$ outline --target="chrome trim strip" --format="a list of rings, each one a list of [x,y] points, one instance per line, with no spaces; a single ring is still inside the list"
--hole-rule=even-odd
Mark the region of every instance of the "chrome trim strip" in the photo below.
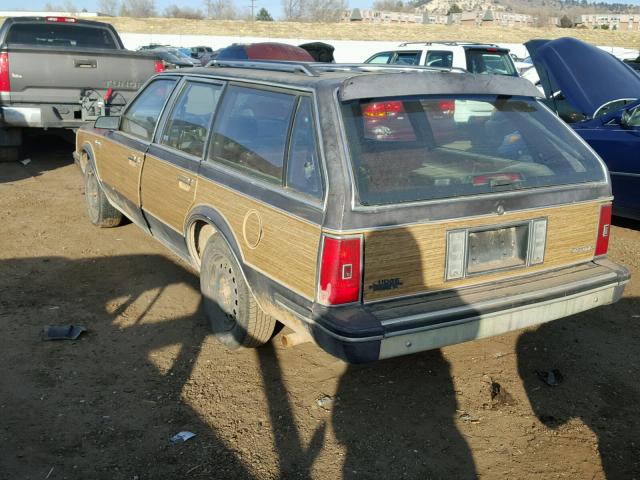
[[[379,359],[392,357],[498,335],[544,323],[589,310],[598,306],[611,304],[621,295],[620,286],[610,285],[566,297],[538,303],[485,315],[481,315],[471,318],[439,325],[433,328],[402,332],[397,335],[386,337],[381,341]]]
[[[610,171],[611,176],[612,175],[621,176],[633,177],[636,178],[640,178],[640,174],[639,173],[619,172],[614,171]]]

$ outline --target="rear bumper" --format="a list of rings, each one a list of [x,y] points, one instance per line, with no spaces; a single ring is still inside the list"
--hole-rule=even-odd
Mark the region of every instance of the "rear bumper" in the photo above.
[[[616,302],[622,295],[630,273],[623,267],[605,259],[600,259],[589,263],[520,278],[454,291],[441,292],[409,298],[353,307],[331,308],[314,305],[311,315],[302,316],[299,308],[296,314],[307,323],[317,343],[330,353],[352,363],[361,363],[413,353],[500,334],[550,321]]]
[[[87,122],[80,119],[75,118],[75,112],[80,112],[80,103],[71,105],[52,105],[4,106],[0,107],[0,127],[7,127],[36,128],[76,128],[81,126]]]

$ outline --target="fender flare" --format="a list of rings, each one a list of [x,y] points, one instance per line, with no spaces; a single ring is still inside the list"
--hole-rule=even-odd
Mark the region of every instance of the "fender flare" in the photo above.
[[[243,256],[232,229],[224,216],[218,211],[212,207],[204,205],[198,205],[191,210],[187,216],[184,226],[184,237],[190,243],[191,227],[197,221],[202,221],[209,224],[217,230],[223,237],[230,248],[236,260],[241,267],[246,281],[246,267]]]
[[[264,309],[261,300],[254,290],[254,286],[248,279],[255,277],[252,274],[253,270],[245,264],[243,256],[236,239],[234,233],[225,217],[218,211],[212,207],[204,205],[198,205],[192,209],[187,216],[184,226],[184,237],[188,245],[191,241],[190,234],[191,226],[197,221],[201,221],[209,224],[218,232],[229,247],[233,256],[240,268],[242,276],[250,293],[263,311]],[[196,259],[192,259],[193,264]]]
[[[98,174],[93,150],[90,143],[86,140],[81,147],[81,152],[84,152],[87,156],[88,160],[88,164],[90,164],[99,181],[100,181]],[[86,171],[81,168],[84,175]]]

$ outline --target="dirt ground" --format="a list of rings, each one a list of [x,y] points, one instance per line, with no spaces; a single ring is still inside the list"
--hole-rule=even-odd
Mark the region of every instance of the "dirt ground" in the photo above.
[[[29,165],[0,163],[0,479],[258,479],[284,478],[443,479],[497,478],[520,479],[640,479],[640,280],[640,224],[619,221],[612,231],[611,258],[628,266],[635,276],[619,303],[528,330],[365,366],[347,366],[309,343],[285,350],[277,339],[260,349],[229,352],[212,338],[199,312],[198,277],[167,250],[132,224],[104,231],[93,227],[85,217],[82,176],[71,160],[71,146],[49,137],[30,139]],[[39,332],[46,324],[84,324],[89,330],[76,341],[42,342]],[[547,386],[535,372],[558,369],[564,379],[558,387]],[[168,438],[185,429],[197,435],[185,443],[171,446]]]

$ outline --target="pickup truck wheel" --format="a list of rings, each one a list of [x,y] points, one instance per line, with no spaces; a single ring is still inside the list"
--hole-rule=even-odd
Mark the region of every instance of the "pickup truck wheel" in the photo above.
[[[100,185],[93,169],[88,165],[85,174],[85,197],[88,215],[92,223],[98,227],[105,228],[116,227],[122,222],[123,214],[113,207],[109,202]]]
[[[255,348],[269,341],[275,329],[276,321],[262,311],[249,290],[238,264],[224,239],[219,235],[214,235],[208,242],[202,255],[200,276],[201,290],[203,297],[203,308],[214,334],[219,341],[231,349],[236,349],[241,347],[250,348]]]

